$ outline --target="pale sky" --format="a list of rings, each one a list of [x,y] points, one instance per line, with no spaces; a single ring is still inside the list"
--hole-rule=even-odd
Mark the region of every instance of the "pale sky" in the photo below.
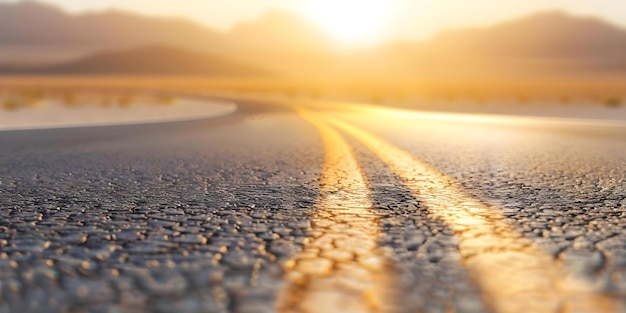
[[[354,2],[359,4],[369,1],[382,1],[390,7],[384,23],[386,39],[422,39],[446,29],[488,25],[534,12],[558,9],[579,15],[600,17],[626,28],[626,0],[620,0],[357,0],[333,0],[326,3]],[[322,0],[149,0],[41,0],[41,2],[51,3],[73,12],[96,11],[112,8],[141,13],[145,15],[186,17],[216,29],[227,30],[239,21],[252,19],[268,11],[277,9],[295,12],[311,17],[311,7]],[[356,5],[355,11],[345,17],[346,23],[359,14],[360,5]],[[0,2],[13,2],[22,0],[0,0]]]

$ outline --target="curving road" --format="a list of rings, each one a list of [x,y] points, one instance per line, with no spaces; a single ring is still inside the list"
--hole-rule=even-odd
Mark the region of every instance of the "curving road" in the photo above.
[[[556,312],[626,312],[626,126],[576,121],[426,114],[339,103],[281,103],[241,101],[236,114],[208,120],[148,125],[0,132],[0,312]]]

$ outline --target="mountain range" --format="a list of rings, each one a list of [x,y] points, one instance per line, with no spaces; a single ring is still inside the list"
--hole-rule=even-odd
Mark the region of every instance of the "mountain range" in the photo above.
[[[50,65],[28,66],[16,66],[6,65],[0,69],[4,74],[54,74],[61,75],[66,74],[133,75],[156,76],[160,75],[171,76],[208,76],[231,77],[270,77],[272,72],[257,67],[210,54],[175,48],[168,46],[151,45],[120,51],[102,52],[93,54],[77,60]]]
[[[575,17],[559,12],[544,12],[483,29],[470,29],[445,32],[425,43],[417,45],[413,48],[413,55],[426,59],[434,59],[444,57],[460,63],[491,64],[495,67],[511,68],[519,71],[525,69],[546,72],[583,72],[588,71],[601,72],[626,71],[626,31],[599,19]]]
[[[452,78],[532,76],[626,76],[626,30],[599,19],[573,16],[560,12],[542,12],[488,27],[447,31],[421,42],[391,42],[378,47],[344,52],[331,37],[310,21],[287,12],[271,12],[255,20],[239,24],[229,31],[220,32],[183,19],[154,18],[116,11],[73,15],[51,6],[34,2],[0,3],[0,74],[32,73],[55,74],[137,74],[237,76],[244,75],[322,76],[373,77],[384,79],[393,77],[416,78]]]
[[[106,49],[110,50],[130,48],[144,45],[159,44],[165,44],[187,49],[206,50],[210,53],[220,51],[214,47],[230,46],[226,39],[218,32],[210,30],[192,22],[182,19],[169,19],[151,18],[123,12],[113,11],[72,15],[52,6],[35,2],[0,3],[0,46],[4,48],[26,48],[41,49],[43,55],[46,49],[57,49],[62,46],[68,51],[74,50],[78,53]]]

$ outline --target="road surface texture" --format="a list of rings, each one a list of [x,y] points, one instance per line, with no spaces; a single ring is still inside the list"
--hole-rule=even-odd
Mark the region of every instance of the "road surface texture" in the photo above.
[[[266,103],[242,101],[236,114],[208,120],[147,125],[0,132],[0,312],[519,312],[626,312],[626,126],[553,120],[490,118],[414,113],[336,103]]]

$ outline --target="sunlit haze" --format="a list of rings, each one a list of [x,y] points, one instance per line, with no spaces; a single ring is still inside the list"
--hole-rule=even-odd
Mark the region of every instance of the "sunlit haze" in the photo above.
[[[310,17],[337,38],[353,42],[362,42],[364,37],[371,35],[378,36],[383,32],[391,39],[420,39],[427,38],[446,29],[488,25],[540,11],[559,10],[568,12],[576,15],[595,16],[620,25],[626,25],[626,12],[623,0],[529,0],[525,1],[513,0],[407,0],[367,1],[345,0],[231,0],[227,1],[209,0],[182,0],[178,1],[160,0],[153,1],[143,0],[41,0],[42,2],[54,4],[72,12],[94,11],[113,8],[153,16],[174,16],[188,18],[213,28],[227,30],[243,21],[254,19],[269,11],[280,10],[293,12]],[[21,2],[18,0],[0,0],[0,2]],[[385,26],[386,32],[382,30],[380,26]]]
[[[390,21],[390,16],[393,8],[392,6],[393,2],[381,0],[346,0],[342,1],[330,0],[309,0],[306,11],[311,18],[341,42],[349,44],[368,43],[381,40],[385,29]]]

